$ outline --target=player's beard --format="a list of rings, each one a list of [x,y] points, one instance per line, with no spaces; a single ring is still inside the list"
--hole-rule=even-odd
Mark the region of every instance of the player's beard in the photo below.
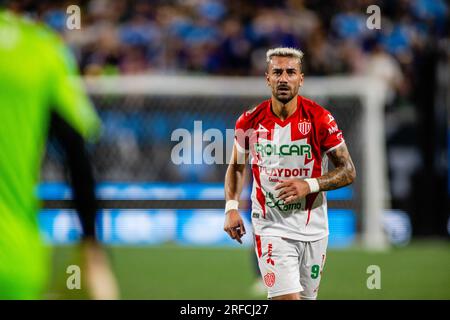
[[[295,95],[293,91],[287,86],[283,86],[288,89],[288,91],[280,92],[278,87],[275,92],[275,96],[277,100],[284,104],[286,104],[293,99]]]

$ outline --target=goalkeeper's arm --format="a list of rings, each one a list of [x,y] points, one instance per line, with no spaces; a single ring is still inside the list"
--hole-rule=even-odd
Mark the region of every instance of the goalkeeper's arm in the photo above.
[[[80,221],[83,231],[82,235],[83,239],[95,241],[95,218],[98,207],[95,192],[95,182],[93,172],[84,141],[80,134],[71,127],[57,114],[53,112],[51,121],[50,134],[56,141],[63,154],[66,169],[72,188],[75,207],[78,213]]]
[[[97,240],[95,234],[95,220],[98,207],[95,192],[95,183],[92,166],[82,136],[70,126],[57,114],[52,115],[50,134],[55,138],[63,153],[67,170],[69,175],[73,191],[75,206],[79,216],[83,231],[81,247],[86,276],[87,285],[89,289],[91,297],[95,299],[116,299],[119,297],[117,284],[110,267],[106,253]]]

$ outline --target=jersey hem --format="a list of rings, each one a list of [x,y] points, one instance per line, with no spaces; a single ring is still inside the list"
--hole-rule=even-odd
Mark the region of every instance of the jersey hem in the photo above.
[[[253,233],[256,235],[263,237],[278,237],[296,241],[311,242],[318,241],[323,239],[329,236],[329,232],[326,232],[326,233],[316,237],[311,237],[307,236],[305,237],[295,237],[283,235],[275,233],[257,233],[254,227],[253,228]]]

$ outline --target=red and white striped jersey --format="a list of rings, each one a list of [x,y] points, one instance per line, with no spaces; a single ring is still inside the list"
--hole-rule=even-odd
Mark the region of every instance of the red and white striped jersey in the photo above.
[[[274,114],[271,108],[271,100],[266,100],[256,107],[240,116],[236,123],[235,134],[235,143],[239,152],[250,152],[251,166],[253,175],[252,204],[252,222],[255,234],[263,236],[278,236],[303,241],[314,241],[329,235],[328,224],[326,194],[322,192],[310,194],[304,198],[295,203],[287,205],[277,197],[280,190],[275,190],[276,184],[282,179],[318,177],[326,173],[328,165],[327,153],[344,143],[343,135],[331,113],[310,99],[298,96],[297,108],[293,114],[283,121]]]

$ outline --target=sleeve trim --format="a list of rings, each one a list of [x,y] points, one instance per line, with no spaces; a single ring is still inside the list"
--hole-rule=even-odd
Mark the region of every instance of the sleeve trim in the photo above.
[[[344,140],[342,141],[338,144],[330,148],[326,151],[325,152],[326,154],[334,150],[339,147],[346,142]]]

